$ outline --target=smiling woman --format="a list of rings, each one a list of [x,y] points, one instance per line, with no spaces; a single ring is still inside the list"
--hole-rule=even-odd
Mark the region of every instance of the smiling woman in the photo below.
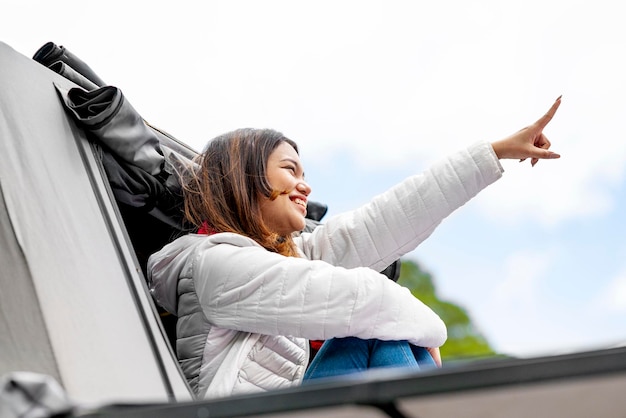
[[[478,143],[445,159],[420,175],[412,176],[360,208],[335,217],[310,232],[301,232],[305,227],[306,205],[311,189],[305,181],[296,143],[271,129],[240,129],[210,140],[198,161],[199,169],[184,181],[185,216],[201,233],[184,235],[151,256],[148,262],[148,282],[159,305],[177,316],[176,342],[178,359],[192,388],[198,396],[209,398],[288,387],[315,379],[361,372],[375,368],[400,367],[418,370],[441,365],[439,348],[446,340],[445,324],[433,311],[404,288],[379,272],[426,239],[444,218],[503,175],[499,158],[530,159],[532,166],[539,160],[560,157],[549,149],[550,141],[541,133],[560,105],[560,97],[541,119],[501,141]],[[310,365],[308,339],[326,340]]]

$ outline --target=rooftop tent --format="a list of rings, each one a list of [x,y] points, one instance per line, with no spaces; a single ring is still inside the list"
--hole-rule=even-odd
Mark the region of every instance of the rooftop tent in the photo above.
[[[111,402],[189,400],[191,395],[166,339],[154,305],[149,296],[137,258],[103,172],[103,167],[85,133],[71,119],[59,98],[55,85],[65,89],[76,87],[74,83],[0,43],[0,243],[0,374],[15,371],[39,372],[55,378],[76,402]]]
[[[166,175],[149,176],[93,139],[93,132],[79,124],[63,99],[70,90],[80,85],[90,91],[104,83],[86,67],[56,60],[62,57],[77,60],[65,50],[59,56],[49,43],[42,51],[50,54],[49,70],[0,42],[0,375],[15,371],[33,371],[55,378],[78,405],[95,402],[102,407],[92,411],[94,417],[245,416],[369,416],[373,417],[524,416],[619,417],[626,408],[626,347],[535,359],[508,359],[453,365],[422,374],[391,371],[268,393],[205,401],[194,401],[179,371],[157,311],[145,287],[143,271],[148,253],[185,230],[167,198],[170,185]],[[149,133],[156,135],[169,165],[178,157],[189,162],[196,152],[148,124]],[[326,210],[325,205],[313,205],[312,221],[320,221]]]

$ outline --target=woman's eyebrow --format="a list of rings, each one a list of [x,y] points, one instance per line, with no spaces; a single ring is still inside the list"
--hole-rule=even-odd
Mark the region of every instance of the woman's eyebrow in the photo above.
[[[289,157],[286,157],[279,161],[284,162],[290,162],[299,167],[301,166],[299,162]]]

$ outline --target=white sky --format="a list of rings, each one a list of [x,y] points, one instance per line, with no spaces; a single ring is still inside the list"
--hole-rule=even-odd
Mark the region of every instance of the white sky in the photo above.
[[[421,171],[430,161],[478,140],[498,140],[542,116],[557,96],[564,95],[561,108],[545,132],[563,159],[540,162],[536,167],[505,160],[505,177],[449,218],[425,244],[409,256],[433,273],[441,295],[466,307],[495,348],[506,353],[523,356],[609,346],[626,342],[626,266],[624,177],[626,165],[626,81],[626,27],[619,3],[614,1],[374,1],[178,1],[111,1],[106,2],[5,0],[0,17],[0,40],[29,57],[48,40],[64,46],[88,63],[107,83],[119,87],[144,118],[199,150],[210,137],[243,126],[276,128],[299,143],[308,178],[314,190],[312,198],[329,205],[331,214],[353,208],[406,176]]]

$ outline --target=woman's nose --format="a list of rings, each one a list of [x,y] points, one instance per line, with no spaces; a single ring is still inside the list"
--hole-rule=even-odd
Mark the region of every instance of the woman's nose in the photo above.
[[[296,190],[305,195],[306,196],[308,196],[311,192],[311,187],[305,181],[301,181],[296,187]]]

